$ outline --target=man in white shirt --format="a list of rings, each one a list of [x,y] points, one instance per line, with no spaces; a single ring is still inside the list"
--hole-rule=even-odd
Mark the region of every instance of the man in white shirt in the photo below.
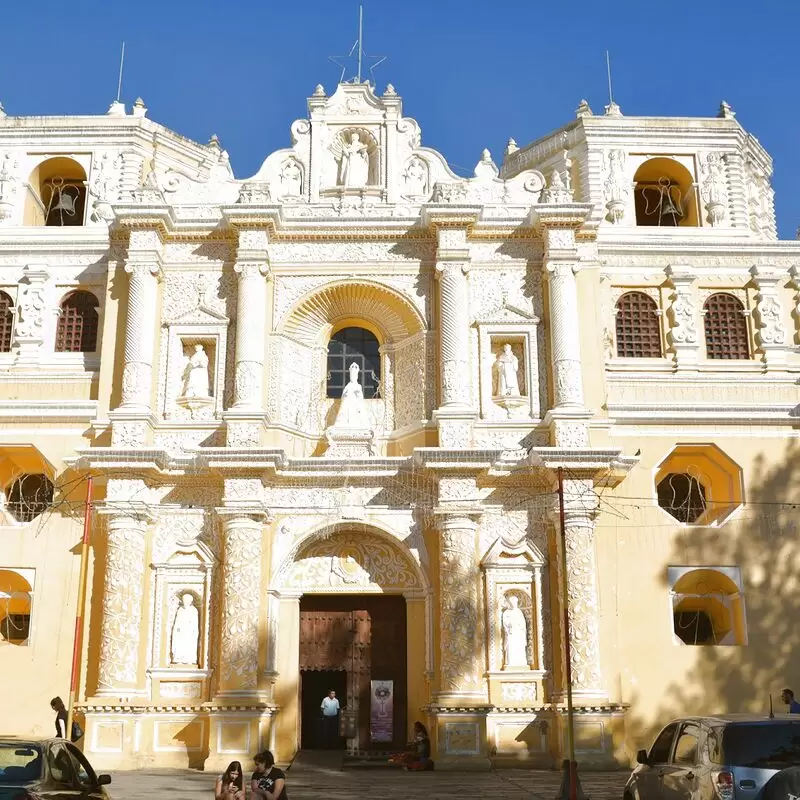
[[[338,726],[340,706],[339,701],[334,690],[330,690],[328,694],[322,701],[321,708],[323,719],[323,730],[326,749],[335,749],[338,744]]]

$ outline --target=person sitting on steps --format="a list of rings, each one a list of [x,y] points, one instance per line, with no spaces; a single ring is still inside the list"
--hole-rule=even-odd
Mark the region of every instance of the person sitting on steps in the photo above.
[[[215,788],[215,800],[245,800],[246,795],[244,790],[242,764],[238,761],[234,761],[230,763],[225,771],[217,780]]]
[[[401,765],[407,770],[417,771],[433,769],[433,762],[431,758],[431,748],[429,736],[427,729],[420,721],[415,721],[414,726],[414,736],[412,741],[407,744],[403,752],[396,754],[389,759],[391,763]]]

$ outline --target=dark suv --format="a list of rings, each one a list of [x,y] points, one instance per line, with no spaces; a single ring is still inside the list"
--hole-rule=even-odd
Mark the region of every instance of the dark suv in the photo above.
[[[649,751],[641,750],[637,755],[638,765],[626,783],[624,800],[688,800],[692,798],[706,800],[757,800],[765,783],[777,772],[788,767],[800,766],[800,715],[777,715],[773,718],[755,715],[734,714],[704,717],[692,717],[673,721],[660,732]]]

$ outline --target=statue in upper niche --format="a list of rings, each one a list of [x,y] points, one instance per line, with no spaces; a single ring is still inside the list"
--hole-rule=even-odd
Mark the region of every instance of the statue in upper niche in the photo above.
[[[209,377],[209,359],[202,344],[195,344],[194,351],[188,360],[183,375],[183,397],[210,398]]]
[[[184,593],[174,619],[171,637],[171,664],[198,665],[199,618],[199,612],[194,603],[194,597],[188,593]]]
[[[331,146],[332,151],[339,164],[338,185],[350,188],[363,188],[369,183],[369,145],[362,141],[358,132],[352,132],[349,142],[343,134],[335,138]]]
[[[511,346],[508,342],[503,345],[503,352],[497,355],[494,366],[495,376],[495,396],[520,396],[520,390],[518,376],[518,359],[514,354]]]
[[[301,195],[302,189],[302,172],[301,168],[295,159],[291,158],[285,162],[281,171],[280,178],[282,189],[282,195],[294,197]]]

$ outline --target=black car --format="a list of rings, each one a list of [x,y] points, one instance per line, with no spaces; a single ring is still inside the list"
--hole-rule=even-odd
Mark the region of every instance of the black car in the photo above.
[[[65,800],[69,798],[85,798],[89,800],[107,800],[109,796],[103,787],[112,782],[109,775],[97,775],[82,752],[72,744],[62,739],[36,740],[0,739],[0,800]]]

